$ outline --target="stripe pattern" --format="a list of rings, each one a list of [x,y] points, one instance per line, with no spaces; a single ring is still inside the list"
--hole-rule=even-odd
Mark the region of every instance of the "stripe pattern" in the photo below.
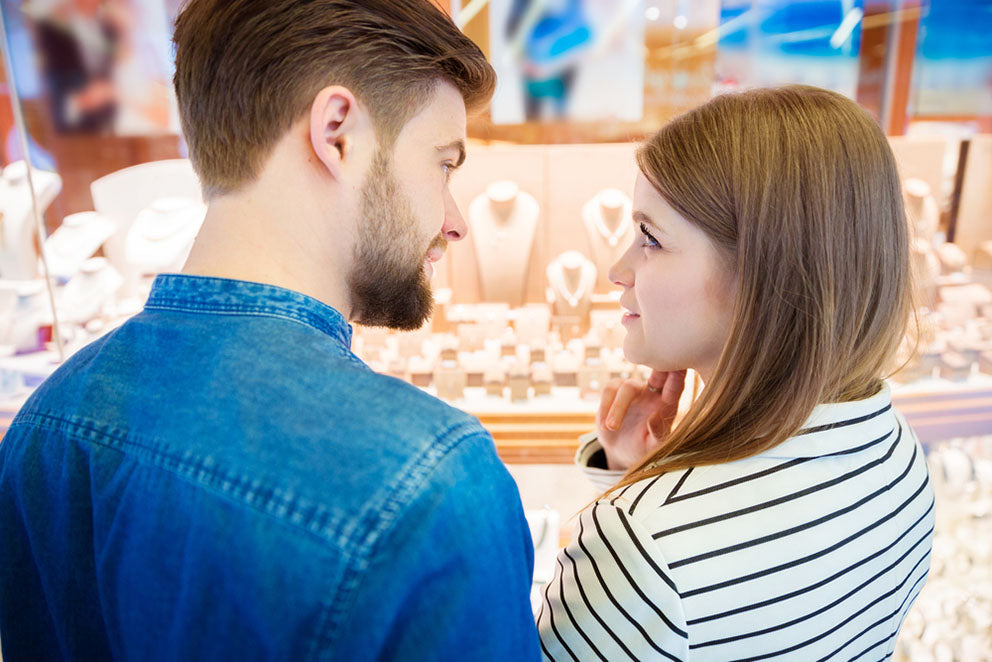
[[[799,433],[774,449],[745,460],[672,472],[636,483],[596,503],[581,514],[573,540],[560,554],[555,579],[547,586],[538,618],[545,660],[704,660],[708,662],[774,660],[885,660],[891,656],[900,624],[927,577],[933,533],[934,503],[922,449],[903,417],[891,407],[888,387],[875,396],[858,402],[821,405]],[[592,453],[583,447],[579,459]]]

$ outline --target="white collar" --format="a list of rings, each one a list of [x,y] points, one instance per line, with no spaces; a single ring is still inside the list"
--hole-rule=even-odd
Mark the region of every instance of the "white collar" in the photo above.
[[[775,447],[761,453],[757,457],[790,458],[815,457],[850,452],[875,440],[888,436],[894,441],[899,432],[900,424],[892,407],[890,386],[884,382],[878,393],[862,400],[838,403],[827,403],[816,406],[798,433]],[[910,433],[904,429],[903,434]]]

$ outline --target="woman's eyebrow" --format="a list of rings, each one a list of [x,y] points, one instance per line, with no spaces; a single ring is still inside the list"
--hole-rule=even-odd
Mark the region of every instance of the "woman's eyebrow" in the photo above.
[[[635,223],[643,223],[651,226],[659,230],[664,231],[664,228],[659,225],[655,222],[644,212],[640,210],[635,210],[632,214],[632,218]]]

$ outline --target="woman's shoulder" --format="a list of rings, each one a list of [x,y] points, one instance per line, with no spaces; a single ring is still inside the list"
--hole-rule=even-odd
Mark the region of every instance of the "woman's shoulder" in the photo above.
[[[925,460],[914,434],[902,417],[893,411],[880,425],[874,421],[868,434],[847,435],[843,441],[816,439],[816,434],[794,436],[785,442],[792,448],[774,448],[765,453],[727,463],[693,467],[646,478],[616,491],[604,500],[624,511],[652,534],[652,538],[664,547],[679,541],[693,548],[743,538],[758,540],[764,535],[789,537],[790,532],[817,531],[821,524],[840,529],[858,530],[906,500],[915,501],[928,490]],[[806,436],[813,451],[797,441]]]
[[[803,518],[826,514],[833,505],[865,490],[896,483],[919,474],[922,460],[917,439],[903,417],[892,407],[888,386],[877,394],[862,401],[819,405],[797,434],[758,455],[723,463],[690,467],[648,477],[613,491],[600,501],[623,510],[661,538],[671,533],[708,528],[706,524],[746,520],[752,528],[772,527],[788,524],[801,525]],[[599,448],[593,439],[579,447],[585,463],[576,457],[587,474],[598,471],[589,466],[588,458]],[[602,482],[618,480],[623,473],[600,470]]]
[[[667,528],[694,521],[732,509],[734,504],[745,493],[752,497],[755,491],[765,491],[771,487],[767,481],[783,463],[779,460],[758,456],[721,464],[698,466],[670,471],[638,481],[615,491],[602,501],[625,510],[628,515],[651,527],[663,525]]]

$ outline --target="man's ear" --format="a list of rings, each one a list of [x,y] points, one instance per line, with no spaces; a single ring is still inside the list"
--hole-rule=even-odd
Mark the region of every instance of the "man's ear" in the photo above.
[[[330,86],[324,88],[317,93],[311,106],[310,117],[310,137],[313,150],[330,175],[336,179],[340,179],[342,165],[346,159],[350,158],[355,138],[354,134],[360,125],[361,112],[354,96],[347,88],[340,86]]]

